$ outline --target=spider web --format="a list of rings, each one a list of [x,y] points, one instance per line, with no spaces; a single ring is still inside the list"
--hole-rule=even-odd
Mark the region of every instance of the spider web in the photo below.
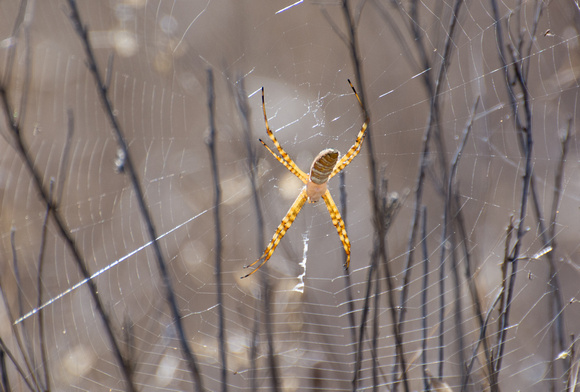
[[[476,0],[464,3],[360,1],[347,3],[356,40],[355,55],[342,2],[124,0],[80,3],[79,10],[128,151],[152,221],[193,360],[188,361],[147,223],[140,208],[127,159],[104,107],[80,37],[71,22],[69,1],[2,1],[0,36],[2,59],[2,118],[0,148],[2,286],[0,365],[3,389],[86,390],[178,390],[367,390],[510,391],[574,390],[579,367],[574,345],[579,332],[578,292],[578,130],[579,9],[577,3]],[[352,79],[370,114],[370,129],[360,154],[328,186],[345,220],[352,250],[350,272],[343,271],[344,252],[324,204],[306,205],[263,270],[242,281],[243,267],[257,259],[300,190],[301,182],[267,153],[256,139],[268,141],[261,111],[260,87],[264,86],[269,122],[274,134],[299,167],[306,171],[318,152],[331,146],[345,153],[354,141],[364,118],[346,79]],[[207,69],[213,70],[220,202],[214,202],[215,180],[211,164]],[[86,271],[80,270],[71,245],[77,248]],[[30,166],[45,190],[41,195]],[[20,152],[18,140],[23,140],[27,156]],[[47,199],[56,207],[47,215]],[[222,262],[216,274],[216,254]]]

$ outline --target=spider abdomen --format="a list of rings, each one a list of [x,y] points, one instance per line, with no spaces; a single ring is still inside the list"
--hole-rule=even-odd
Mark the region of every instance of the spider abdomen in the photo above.
[[[318,155],[314,160],[310,170],[310,181],[316,184],[320,185],[326,183],[335,166],[340,154],[338,150],[334,149],[326,149],[321,151]]]
[[[309,180],[306,186],[307,195],[310,203],[318,201],[325,192],[327,188],[326,184],[338,160],[340,154],[338,150],[332,149],[322,150],[314,160],[310,171]]]

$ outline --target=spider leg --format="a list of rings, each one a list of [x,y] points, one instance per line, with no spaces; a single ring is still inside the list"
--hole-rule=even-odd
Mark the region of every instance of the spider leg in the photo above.
[[[268,151],[281,163],[291,172],[295,175],[301,180],[305,183],[307,183],[308,179],[308,177],[306,173],[305,173],[295,165],[291,166],[288,162],[284,160],[274,152],[273,152],[267,144],[260,139],[259,140]]]
[[[267,262],[274,252],[279,243],[291,226],[307,199],[306,189],[304,188],[296,199],[286,215],[279,225],[272,239],[261,257],[250,265],[243,267],[246,268],[250,268],[259,262],[263,259],[259,266],[246,275],[241,278],[245,278],[253,274],[263,266]]]
[[[265,103],[264,93],[264,89],[262,86],[262,103],[264,118],[266,126],[267,134],[274,144],[280,155],[275,154],[262,140],[260,140],[276,158],[280,162],[305,183],[307,182],[308,178],[307,174],[302,171],[293,161],[285,151],[282,147],[273,133],[270,129],[267,117]]]
[[[358,134],[355,142],[351,148],[341,158],[337,163],[331,174],[329,178],[331,178],[337,174],[345,168],[359,153],[368,128],[369,118],[368,114],[362,102],[350,80],[348,82],[352,89],[363,111],[365,116],[365,120]]]
[[[336,205],[332,198],[332,197],[328,189],[322,197],[326,205],[330,215],[333,224],[336,228],[339,236],[344,248],[347,258],[345,265],[344,264],[345,269],[349,269],[350,259],[350,242],[346,230],[344,222]]]

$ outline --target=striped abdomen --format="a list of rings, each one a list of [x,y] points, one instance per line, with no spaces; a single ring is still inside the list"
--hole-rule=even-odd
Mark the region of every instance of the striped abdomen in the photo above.
[[[313,162],[311,168],[308,182],[306,186],[307,194],[310,202],[315,202],[319,200],[322,195],[326,192],[326,184],[338,160],[340,154],[338,150],[332,149],[325,149],[319,153]]]

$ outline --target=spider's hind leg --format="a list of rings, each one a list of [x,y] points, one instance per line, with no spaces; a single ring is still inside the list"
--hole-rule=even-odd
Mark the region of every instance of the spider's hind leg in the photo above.
[[[340,239],[342,243],[347,257],[345,265],[344,264],[345,269],[349,269],[350,259],[350,242],[346,230],[344,222],[336,205],[328,189],[322,197],[325,202],[331,218],[333,224],[337,230]]]
[[[293,222],[304,205],[307,199],[306,189],[304,188],[299,195],[279,225],[273,237],[263,254],[260,258],[244,268],[251,268],[263,259],[259,266],[246,275],[241,277],[243,279],[253,274],[263,266],[267,262],[274,252],[279,243],[291,226]]]

